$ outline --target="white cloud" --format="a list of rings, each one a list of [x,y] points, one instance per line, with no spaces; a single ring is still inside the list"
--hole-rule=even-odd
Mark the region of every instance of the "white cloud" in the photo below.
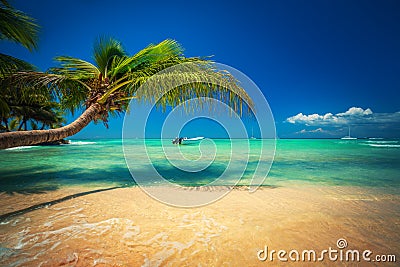
[[[368,108],[365,110],[361,109],[363,108],[355,107],[351,107],[349,110],[343,113],[339,113],[335,115],[340,116],[360,116],[369,115],[373,114],[372,110],[369,108]]]
[[[297,123],[301,122],[306,123],[314,121],[318,121],[323,119],[323,116],[316,114],[307,115],[303,115],[303,113],[300,113],[296,115],[288,118],[287,121],[291,123]]]
[[[295,133],[298,134],[313,133],[328,133],[328,131],[324,130],[321,128],[316,128],[318,129],[310,130],[303,129],[300,131]]]
[[[309,132],[327,132],[321,128],[318,128],[314,130],[310,130]]]
[[[294,124],[304,124],[310,126],[335,125],[358,124],[375,124],[396,123],[400,123],[400,112],[390,113],[375,113],[369,108],[365,109],[358,107],[351,107],[345,112],[335,114],[327,113],[323,115],[316,114],[304,115],[302,112],[294,116],[287,118],[285,121]]]

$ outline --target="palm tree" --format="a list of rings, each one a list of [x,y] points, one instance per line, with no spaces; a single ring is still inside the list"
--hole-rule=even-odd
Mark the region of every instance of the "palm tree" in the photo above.
[[[9,132],[15,130],[28,130],[28,123],[30,123],[31,129],[36,130],[41,126],[40,129],[61,127],[65,122],[64,114],[60,107],[59,103],[36,96],[32,100],[26,101],[22,98],[8,97],[6,96],[7,105],[10,110],[6,113],[0,113],[0,132]]]
[[[116,39],[102,37],[94,45],[94,64],[81,59],[65,56],[54,58],[60,63],[59,67],[52,68],[47,72],[24,71],[18,72],[10,77],[12,83],[20,86],[37,88],[37,90],[51,90],[52,94],[58,97],[61,105],[72,112],[84,107],[84,112],[72,123],[63,127],[55,129],[0,133],[0,148],[28,145],[59,140],[76,134],[92,121],[102,121],[107,126],[109,114],[125,112],[131,99],[136,98],[140,101],[153,101],[161,91],[173,81],[178,80],[184,82],[200,77],[197,82],[189,82],[178,86],[164,95],[157,103],[164,108],[168,106],[175,106],[188,99],[204,97],[210,97],[219,99],[232,106],[235,111],[241,111],[244,105],[248,107],[252,105],[251,99],[239,84],[229,73],[216,70],[212,62],[204,58],[193,57],[189,58],[183,56],[183,49],[176,41],[168,39],[156,45],[152,44],[132,56],[128,56],[120,43]],[[160,79],[153,81],[152,90],[142,91],[138,90],[149,78],[163,70],[183,63],[190,64],[186,71],[177,71],[163,74]]]
[[[0,40],[6,40],[15,42],[20,44],[31,51],[37,48],[37,39],[39,26],[35,22],[35,20],[24,13],[14,8],[5,0],[0,0]],[[32,71],[36,69],[34,66],[29,63],[9,55],[0,53],[0,116],[1,120],[0,125],[0,130],[7,131],[18,128],[17,126],[18,121],[15,117],[13,120],[10,113],[12,109],[9,105],[12,98],[15,103],[21,96],[21,88],[15,88],[10,86],[4,82],[4,78],[8,75],[17,71]],[[27,104],[33,98],[25,98]],[[10,122],[7,121],[11,118]]]

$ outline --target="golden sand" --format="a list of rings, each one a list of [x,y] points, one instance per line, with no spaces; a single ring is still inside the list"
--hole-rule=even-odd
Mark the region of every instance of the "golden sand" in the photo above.
[[[90,194],[68,200],[6,219],[0,226],[0,265],[33,266],[278,266],[286,264],[277,259],[260,261],[256,254],[267,245],[269,250],[299,250],[310,249],[321,251],[330,247],[337,249],[336,240],[343,238],[349,243],[346,249],[371,250],[374,254],[395,254],[399,261],[400,235],[400,199],[398,195],[386,194],[377,191],[354,187],[293,186],[261,189],[251,194],[243,188],[234,190],[222,199],[212,204],[197,208],[178,208],[165,205],[149,197],[139,187],[124,188]],[[23,209],[29,206],[58,199],[88,189],[75,187],[41,194],[19,195],[0,194],[1,214]],[[315,263],[315,266],[327,265],[336,266],[397,266],[398,263],[378,263],[329,261],[327,256],[323,262]],[[311,266],[310,262],[297,262],[296,266]]]

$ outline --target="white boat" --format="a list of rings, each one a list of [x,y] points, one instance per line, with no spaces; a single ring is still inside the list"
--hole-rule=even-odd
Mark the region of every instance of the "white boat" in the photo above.
[[[190,138],[184,137],[182,141],[183,144],[190,144],[197,143],[204,139],[204,137],[200,137]]]
[[[344,136],[346,137],[342,137],[341,140],[356,140],[357,138],[349,136]]]
[[[173,144],[191,144],[198,143],[205,138],[203,137],[199,137],[189,138],[187,137],[179,138],[178,137],[173,140],[172,141]]]
[[[358,138],[354,137],[351,137],[350,131],[350,127],[349,125],[348,132],[348,136],[345,136],[340,139],[345,140],[355,140]]]

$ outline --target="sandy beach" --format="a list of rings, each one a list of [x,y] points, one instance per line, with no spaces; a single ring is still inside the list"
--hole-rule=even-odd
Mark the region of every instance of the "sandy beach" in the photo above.
[[[13,266],[271,266],[288,264],[277,259],[260,261],[257,254],[267,246],[269,250],[314,250],[319,252],[330,247],[337,250],[337,239],[345,239],[348,243],[345,249],[369,250],[373,252],[371,258],[378,254],[398,254],[400,246],[400,196],[363,188],[351,187],[294,186],[290,187],[265,187],[251,194],[243,187],[235,189],[222,199],[212,204],[198,208],[177,208],[165,205],[149,197],[139,187],[123,188],[89,194],[64,201],[3,220],[0,229],[3,264]],[[0,198],[2,203],[1,214],[23,209],[29,206],[55,200],[80,192],[85,192],[85,188],[74,187],[41,194],[1,194]],[[384,263],[370,262],[350,262],[330,261],[326,255],[323,265],[362,266],[380,266]],[[298,266],[309,266],[311,262],[301,262],[301,253]],[[396,263],[385,263],[384,266],[396,266]],[[288,259],[291,264],[295,261]]]

